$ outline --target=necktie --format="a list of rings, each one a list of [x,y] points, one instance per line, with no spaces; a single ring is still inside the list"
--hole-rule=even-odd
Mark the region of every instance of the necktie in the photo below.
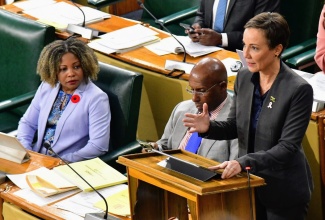
[[[189,139],[187,144],[185,148],[185,150],[189,151],[193,153],[197,153],[197,151],[200,145],[202,138],[198,136],[198,133],[196,132],[194,132]]]
[[[223,31],[224,20],[226,11],[227,4],[227,0],[219,0],[219,1],[216,14],[214,26],[214,30],[220,33]]]

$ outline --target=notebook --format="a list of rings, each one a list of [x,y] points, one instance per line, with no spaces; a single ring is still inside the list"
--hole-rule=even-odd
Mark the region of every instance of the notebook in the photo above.
[[[13,162],[20,163],[20,164],[25,162],[29,160],[30,156],[27,151],[24,147],[18,140],[15,136],[12,136],[5,133],[0,132],[0,158],[8,160]]]

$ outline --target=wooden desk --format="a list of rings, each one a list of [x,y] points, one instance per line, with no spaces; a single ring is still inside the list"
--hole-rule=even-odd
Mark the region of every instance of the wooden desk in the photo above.
[[[4,201],[19,208],[20,209],[25,210],[21,213],[25,212],[30,213],[35,216],[45,219],[61,220],[68,219],[76,219],[76,215],[70,212],[64,210],[58,209],[52,206],[43,206],[41,207],[32,203],[13,194],[16,191],[20,189],[9,180],[1,185],[0,184],[0,189],[4,189],[7,183],[12,186],[10,191],[6,193],[2,191],[0,194],[0,220],[3,220],[3,207]],[[28,172],[36,169],[42,167],[46,167],[50,169],[60,164],[60,159],[55,158],[51,157],[45,155],[30,151],[31,159],[27,162],[23,164],[19,164],[2,159],[0,159],[0,170],[12,174],[18,174]],[[119,217],[123,220],[129,219],[124,217]]]
[[[311,169],[312,174],[314,183],[314,188],[309,206],[309,212],[308,210],[307,220],[320,219],[324,219],[325,217],[325,162],[325,155],[324,146],[325,148],[324,140],[325,110],[316,113],[312,113],[310,121],[305,135],[302,144]]]
[[[157,163],[165,159],[166,156],[155,153],[148,153],[144,154],[137,154],[122,156],[118,157],[118,162],[126,166],[128,172],[129,190],[131,205],[131,213],[134,220],[147,219],[164,220],[174,216],[180,219],[188,219],[187,208],[187,204],[189,205],[192,219],[250,219],[250,206],[247,179],[247,175],[244,173],[239,176],[225,180],[219,179],[213,179],[203,182],[190,177],[157,165]],[[195,154],[180,150],[165,151],[173,156],[206,167],[212,166],[218,163]],[[254,208],[254,188],[265,184],[263,179],[257,176],[251,175],[250,184],[252,188],[253,210]]]

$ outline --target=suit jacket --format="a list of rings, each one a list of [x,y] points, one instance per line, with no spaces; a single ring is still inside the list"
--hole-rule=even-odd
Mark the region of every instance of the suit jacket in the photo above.
[[[250,19],[256,15],[262,12],[279,12],[280,8],[280,0],[229,0],[229,3],[224,23],[224,30],[223,32],[227,34],[228,40],[228,46],[226,49],[234,51],[237,49],[242,49],[242,40],[243,36],[244,26],[248,21]],[[202,28],[209,28],[213,29],[212,25],[214,20],[213,15],[213,11],[214,0],[201,0],[199,8],[197,12],[197,16],[194,23],[199,23]]]
[[[161,139],[157,143],[166,147],[163,149],[178,149],[181,142],[187,131],[187,127],[184,126],[182,121],[184,117],[185,113],[191,112],[192,113],[197,113],[197,108],[192,100],[188,100],[180,103],[175,107],[168,121]],[[205,157],[221,162],[226,160],[233,159],[237,158],[238,154],[238,144],[237,139],[233,140],[226,140],[218,141],[214,140],[202,139],[200,147],[198,150],[198,154]],[[231,103],[231,98],[229,94],[225,104],[217,116],[216,120],[225,120],[229,112],[230,107]]]
[[[65,160],[71,162],[79,161],[96,157],[103,154],[108,151],[110,128],[110,121],[111,117],[109,105],[108,96],[93,83],[89,80],[88,84],[83,83],[75,90],[74,95],[80,95],[80,102],[74,103],[70,100],[57,124],[52,146],[53,150],[61,156]],[[47,83],[43,82],[39,87],[34,98],[26,112],[20,120],[18,128],[18,140],[28,149],[45,154],[47,151],[42,145],[45,130],[49,114],[60,89],[59,83],[53,88]],[[36,143],[32,145],[33,138],[36,131],[38,138]]]
[[[325,4],[320,15],[318,28],[317,39],[317,44],[316,49],[315,60],[320,69],[324,72],[325,64],[325,27],[323,26],[324,18],[323,14],[325,13]]]
[[[220,139],[238,138],[239,150],[239,158],[236,160],[244,167],[250,164],[253,173],[264,178],[267,185],[262,187],[257,188],[257,194],[265,206],[269,208],[282,208],[296,205],[297,204],[304,204],[309,201],[313,187],[312,179],[310,169],[301,144],[309,122],[311,113],[313,98],[313,91],[311,86],[303,79],[282,62],[280,71],[268,93],[263,104],[257,124],[255,138],[255,148],[254,153],[248,153],[250,122],[254,89],[254,85],[251,81],[252,73],[245,68],[239,71],[235,82],[233,102],[227,121],[221,122],[211,122],[208,134],[200,134],[207,138]]]

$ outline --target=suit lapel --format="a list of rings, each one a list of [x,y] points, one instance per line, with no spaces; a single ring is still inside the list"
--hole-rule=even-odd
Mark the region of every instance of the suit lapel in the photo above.
[[[226,14],[224,22],[224,29],[228,20],[228,18],[231,13],[230,13],[236,1],[237,0],[229,0],[228,8]]]

